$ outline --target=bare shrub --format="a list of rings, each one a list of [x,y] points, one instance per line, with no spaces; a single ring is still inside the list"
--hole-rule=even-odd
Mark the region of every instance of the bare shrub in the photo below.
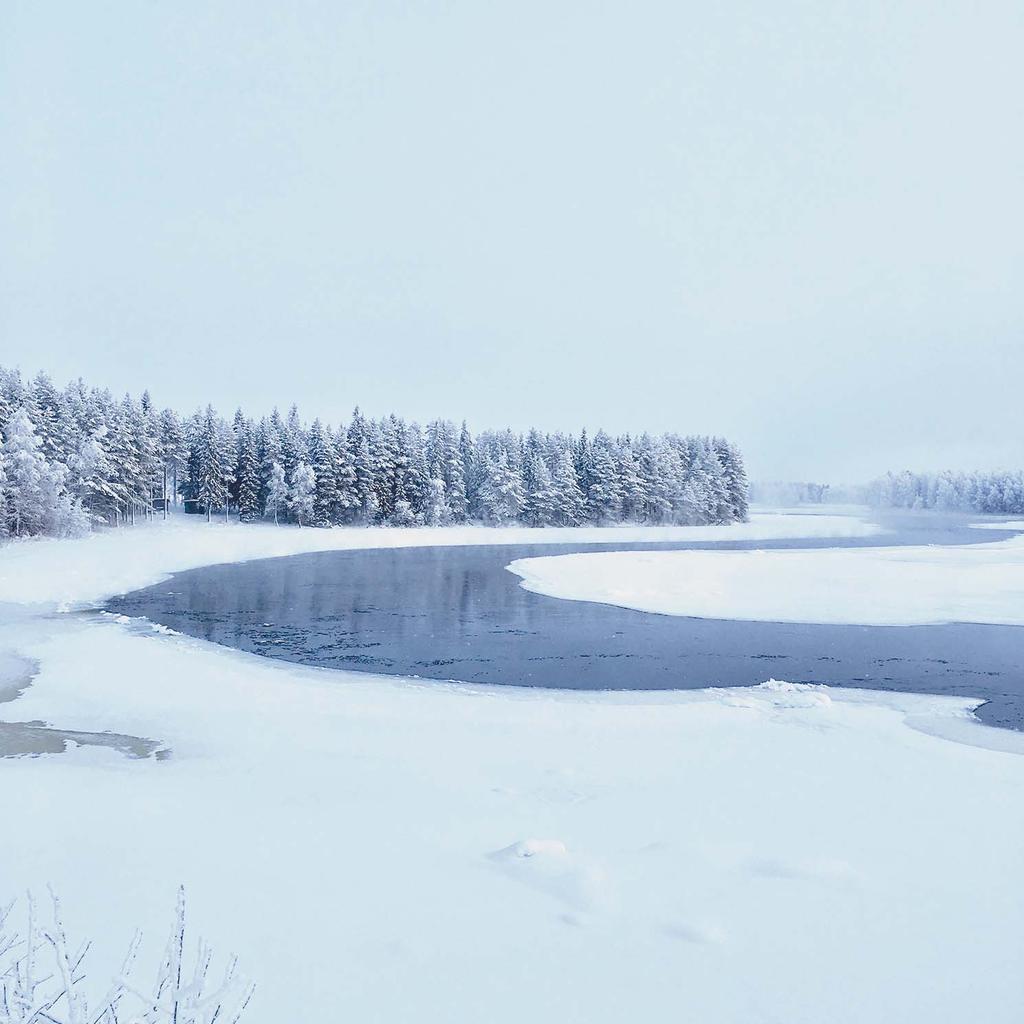
[[[45,927],[39,924],[36,905],[30,894],[27,899],[24,935],[9,929],[15,903],[0,908],[0,1024],[237,1024],[252,997],[254,987],[238,973],[236,958],[231,956],[218,983],[209,978],[213,953],[201,939],[189,964],[185,960],[185,896],[183,887],[178,894],[174,924],[151,986],[139,988],[131,976],[142,936],[138,931],[131,942],[120,971],[103,994],[91,999],[86,990],[84,964],[90,945],[87,941],[73,950],[67,940],[58,898],[51,892],[52,907],[51,920]]]

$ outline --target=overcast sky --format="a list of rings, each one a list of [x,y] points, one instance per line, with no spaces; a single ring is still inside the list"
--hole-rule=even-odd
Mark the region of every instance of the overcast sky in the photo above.
[[[158,403],[261,412],[296,400],[304,414],[339,420],[358,402],[371,414],[466,417],[472,425],[725,433],[742,444],[754,478],[860,479],[892,467],[1013,467],[1024,463],[1024,10],[1022,2],[580,3],[197,2],[3,2],[0,15],[0,362],[136,392],[148,385]]]

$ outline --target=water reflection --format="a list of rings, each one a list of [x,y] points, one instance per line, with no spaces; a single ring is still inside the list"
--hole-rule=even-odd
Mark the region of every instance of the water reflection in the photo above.
[[[772,676],[798,681],[987,697],[992,702],[981,713],[990,723],[1024,726],[1024,631],[1016,627],[973,625],[906,627],[830,626],[687,619],[549,598],[524,591],[504,566],[517,557],[603,549],[594,545],[519,545],[326,552],[212,567],[181,573],[164,583],[111,602],[112,610],[153,620],[193,636],[271,657],[328,667],[476,682],[576,689],[654,689],[756,684]],[[932,518],[890,519],[897,532],[875,540],[713,544],[619,545],[615,548],[699,547],[746,548],[865,546],[882,543],[976,543],[998,539],[999,533],[966,530],[963,518]]]

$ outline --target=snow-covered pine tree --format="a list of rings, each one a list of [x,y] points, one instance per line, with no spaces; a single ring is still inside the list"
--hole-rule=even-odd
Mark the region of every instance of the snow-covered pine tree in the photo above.
[[[647,500],[647,496],[640,470],[639,462],[630,437],[625,437],[619,446],[618,476],[621,495],[621,517],[624,521],[634,523],[643,521]]]
[[[405,494],[416,520],[422,519],[429,486],[430,474],[427,462],[426,449],[421,429],[417,423],[411,423],[406,426],[402,435],[402,440],[406,463]]]
[[[483,475],[483,466],[470,431],[464,420],[461,425],[458,445],[466,500],[466,517],[471,519],[479,516],[478,494]]]
[[[440,526],[447,525],[451,520],[451,513],[446,500],[445,485],[443,479],[435,476],[428,480],[424,505],[421,516],[424,526]]]
[[[262,418],[257,429],[257,450],[259,483],[258,500],[260,516],[265,518],[269,513],[269,494],[275,464],[283,470],[283,461],[280,425],[280,418]],[[280,504],[276,511],[278,515],[284,514],[284,505]]]
[[[260,484],[258,451],[256,429],[251,419],[241,416],[236,419],[236,460],[234,470],[234,489],[240,522],[255,522],[261,517],[259,498]]]
[[[427,445],[428,468],[430,475],[443,481],[448,512],[445,519],[452,522],[464,522],[467,515],[467,500],[464,468],[459,445],[459,439],[454,424],[447,420],[434,420],[428,428]]]
[[[205,512],[208,523],[212,518],[213,513],[227,503],[230,475],[231,453],[227,445],[228,431],[220,422],[211,405],[207,407],[200,424],[196,451],[197,491],[196,498],[201,509]]]
[[[174,505],[177,506],[179,495],[179,476],[185,469],[187,458],[187,449],[184,431],[180,418],[174,410],[167,408],[159,414],[158,425],[159,445],[164,468],[168,476],[168,491]]]
[[[510,464],[507,452],[501,449],[495,458],[487,457],[486,474],[479,489],[478,500],[483,520],[493,525],[501,525],[513,522],[520,516],[524,503],[521,477]]]
[[[642,521],[652,525],[656,525],[669,522],[672,512],[671,492],[676,482],[673,478],[675,465],[663,440],[644,435],[639,440],[639,465],[641,481],[645,497]]]
[[[699,491],[703,506],[703,517],[701,521],[719,524],[731,522],[733,518],[733,508],[726,482],[723,467],[709,438],[699,438],[694,453],[694,460],[688,480],[698,479],[701,484]]]
[[[579,437],[573,444],[573,459],[578,483],[586,501],[591,482],[591,447],[587,432],[585,428],[581,432]]]
[[[353,467],[355,474],[355,493],[356,503],[354,507],[360,522],[366,525],[376,521],[380,511],[377,496],[374,459],[370,447],[370,438],[364,435],[359,440],[353,454]]]
[[[117,504],[117,492],[112,479],[111,468],[103,442],[108,430],[105,425],[97,428],[83,439],[72,463],[73,489],[91,520],[96,523],[112,518]]]
[[[553,523],[564,526],[577,526],[583,521],[585,514],[585,499],[578,480],[572,449],[566,448],[557,456],[552,473],[552,483],[554,498]]]
[[[587,493],[587,514],[589,519],[598,525],[604,525],[617,522],[621,517],[621,492],[618,479],[618,464],[611,440],[607,434],[598,430],[590,447],[588,476],[589,480],[589,489]]]
[[[336,500],[331,512],[331,521],[338,524],[351,522],[358,506],[356,482],[357,481],[353,455],[349,446],[347,432],[339,427],[333,437],[336,471]]]
[[[292,514],[300,527],[310,523],[314,514],[316,486],[316,479],[313,469],[306,461],[300,459],[296,465],[288,492],[288,501]]]
[[[720,436],[713,439],[712,444],[722,468],[731,516],[731,521],[746,522],[749,518],[748,495],[749,487],[742,455],[737,447]]]
[[[549,526],[557,520],[558,499],[551,475],[540,450],[535,450],[530,458],[528,474],[526,476],[528,490],[526,495],[523,516],[528,525],[536,527]]]
[[[286,421],[281,430],[281,451],[286,477],[291,485],[298,462],[305,457],[306,449],[306,441],[299,416],[297,406],[293,404],[290,408]]]
[[[49,465],[61,464],[66,467],[79,442],[76,431],[68,413],[67,404],[63,395],[55,386],[48,374],[41,372],[34,378],[26,408],[30,415],[40,444],[40,452]]]
[[[61,481],[62,468],[52,467],[46,462],[28,410],[21,406],[11,417],[6,427],[4,443],[0,449],[5,479],[5,500],[8,532],[14,536],[29,536],[44,532],[52,524],[56,510],[56,501]]]
[[[307,462],[314,475],[314,494],[312,510],[307,519],[309,526],[328,527],[332,525],[334,514],[338,504],[337,475],[338,470],[332,437],[329,431],[324,428],[319,419],[315,419],[308,432],[307,453]]]

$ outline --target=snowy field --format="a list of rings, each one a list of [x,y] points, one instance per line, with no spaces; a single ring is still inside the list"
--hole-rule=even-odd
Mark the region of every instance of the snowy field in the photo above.
[[[950,546],[915,546],[839,549],[755,551],[635,551],[574,554],[516,560],[509,567],[529,590],[558,598],[591,601],[671,615],[785,622],[902,625],[960,622],[1024,625],[1024,540],[1024,536],[989,544]],[[1024,522],[978,524],[981,529],[1024,529]]]
[[[179,880],[188,886],[193,925],[220,951],[235,950],[259,988],[247,1020],[262,1024],[318,1019],[372,1022],[692,1021],[704,1024],[1018,1021],[1024,993],[1018,965],[1024,901],[1019,875],[1024,855],[1024,757],[939,738],[970,724],[971,700],[770,685],[745,690],[593,694],[490,689],[298,668],[99,615],[53,615],[52,607],[84,604],[203,563],[361,544],[537,542],[539,531],[309,531],[222,527],[189,522],[72,542],[39,541],[0,548],[0,648],[37,660],[40,673],[0,717],[155,739],[171,756],[136,760],[106,748],[76,747],[63,754],[0,759],[0,898],[51,882],[63,894],[69,929],[95,938],[91,975],[102,987],[137,923],[145,928],[149,962],[158,954]],[[747,527],[722,527],[723,537],[839,536],[868,528],[856,519],[760,517]],[[713,529],[599,532],[602,541],[709,535]]]

